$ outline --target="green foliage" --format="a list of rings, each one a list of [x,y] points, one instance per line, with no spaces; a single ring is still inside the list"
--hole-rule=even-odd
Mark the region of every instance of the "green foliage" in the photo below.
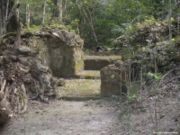
[[[27,32],[31,32],[32,33],[37,31],[41,29],[41,26],[33,25],[29,28],[25,28],[24,31]]]
[[[160,80],[162,76],[161,73],[154,73],[148,72],[147,75],[147,77],[152,79],[158,81]]]
[[[170,5],[169,0],[67,0],[63,0],[63,22],[60,22],[57,18],[53,18],[54,11],[58,6],[54,4],[54,0],[47,0],[45,22],[43,25],[49,25],[58,26],[59,24],[64,25],[69,29],[73,29],[73,30],[81,35],[85,40],[85,45],[90,48],[96,46],[104,46],[113,47],[113,40],[117,37],[124,35],[128,35],[136,31],[139,27],[143,27],[143,25],[149,25],[154,23],[158,20],[166,18],[170,9]],[[21,20],[25,25],[26,18],[26,5],[28,4],[30,5],[31,23],[32,26],[37,25],[37,26],[42,25],[43,12],[44,0],[20,0],[21,6]],[[177,3],[172,1],[171,6],[173,13],[180,12],[177,7]]]
[[[130,86],[129,84],[127,99],[128,97],[128,101],[131,101],[129,102],[136,100],[138,97],[139,92],[141,84],[140,86],[140,82],[136,81],[133,82],[131,82]]]

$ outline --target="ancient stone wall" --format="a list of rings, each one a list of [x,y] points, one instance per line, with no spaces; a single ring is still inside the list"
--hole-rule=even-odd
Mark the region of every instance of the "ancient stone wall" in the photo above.
[[[79,72],[83,70],[84,66],[84,62],[83,45],[83,41],[79,36],[74,33],[62,30],[54,29],[46,29],[39,32],[29,39],[28,46],[29,46],[36,50],[38,53],[39,58],[43,64],[48,65],[52,71],[53,75],[57,77],[62,77],[66,78],[69,77],[73,77]]]
[[[139,63],[128,61],[124,62],[120,61],[118,61],[114,64],[112,64],[106,67],[101,70],[101,95],[104,96],[108,96],[117,95],[126,96],[128,91],[128,87],[131,82],[140,79],[140,74],[141,66]]]
[[[83,44],[83,40],[78,36],[73,33],[62,30],[54,29],[45,29],[47,30],[42,30],[36,33],[30,33],[28,32],[21,35],[21,45],[15,45],[16,39],[16,34],[12,33],[6,35],[0,39],[0,97],[0,126],[8,121],[13,115],[13,113],[24,113],[27,109],[28,99],[36,99],[44,102],[48,102],[48,98],[57,96],[55,91],[58,80],[53,76],[62,77],[72,77],[78,72],[82,70],[84,66],[83,61],[83,50],[82,52]]]
[[[75,76],[77,72],[79,72],[83,70],[84,64],[83,55],[82,46],[69,46],[62,42],[58,39],[55,39],[53,38],[51,39],[45,43],[47,45],[48,49],[49,61],[49,65],[52,71],[54,76],[61,77],[71,77]]]

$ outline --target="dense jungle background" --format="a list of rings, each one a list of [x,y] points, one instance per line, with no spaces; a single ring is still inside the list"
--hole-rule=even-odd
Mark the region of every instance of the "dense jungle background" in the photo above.
[[[80,34],[83,39],[85,39],[85,43],[86,47],[91,48],[95,46],[102,46],[113,47],[113,41],[118,37],[130,33],[136,32],[137,28],[135,25],[136,23],[149,25],[155,23],[159,21],[172,21],[178,16],[179,12],[179,4],[178,0],[133,0],[135,1],[127,0],[91,0],[93,1],[87,0],[80,1],[78,0],[40,0],[36,1],[30,0],[20,0],[15,3],[20,3],[19,11],[19,15],[22,27],[31,30],[39,29],[37,27],[48,26],[66,27],[70,30],[74,30],[75,32]],[[8,15],[6,12],[6,8],[12,6],[12,2],[7,3],[2,1],[1,4],[3,10],[1,18],[1,33],[3,33],[3,27],[5,22]]]

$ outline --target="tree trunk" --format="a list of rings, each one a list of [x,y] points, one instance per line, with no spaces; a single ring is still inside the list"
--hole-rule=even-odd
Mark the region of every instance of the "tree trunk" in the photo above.
[[[53,0],[53,2],[55,6],[54,13],[53,14],[53,18],[55,18],[61,22],[62,22],[63,16],[63,0]]]
[[[30,26],[30,5],[28,4],[26,4],[26,25],[28,29]]]
[[[19,8],[20,4],[19,5],[19,0],[16,0],[16,2],[15,4],[15,0],[0,0],[0,35],[4,34],[8,32],[15,32],[17,35],[17,39],[15,44],[18,45],[20,45],[21,26],[20,23]]]
[[[59,11],[59,21],[62,22],[63,16],[63,7],[62,3],[63,5],[62,0],[59,0],[59,5],[58,3]]]
[[[14,0],[0,0],[0,35],[1,35],[7,32],[7,26],[8,18],[13,6],[14,6]]]
[[[93,17],[90,10],[88,8],[84,7],[82,6],[84,5],[79,4],[79,2],[80,1],[76,0],[76,4],[79,10],[82,14],[84,19],[85,19],[85,23],[89,24],[90,30],[91,28],[92,35],[96,44],[97,47],[98,45],[98,39],[95,29],[94,24]]]
[[[0,0],[0,35],[4,34],[8,32],[17,32],[17,35],[21,35],[19,34],[20,32],[20,27],[19,10],[19,5],[20,7],[19,3],[18,3],[15,4],[15,0]],[[18,2],[18,0],[16,1],[17,2]]]
[[[15,14],[16,20],[13,21],[16,21],[17,25],[17,28],[13,29],[16,31],[16,37],[17,39],[15,45],[17,46],[21,44],[21,29],[20,16],[19,5],[20,7],[19,0],[16,0],[16,5],[18,5],[14,8],[17,8],[15,10]]]
[[[66,13],[67,7],[67,0],[64,0],[63,7],[62,6],[63,10],[63,15],[67,14]]]
[[[44,26],[45,22],[46,14],[46,10],[47,0],[44,0],[43,13],[42,23]]]
[[[172,2],[173,1],[169,0],[169,17],[168,15],[169,23],[169,39],[171,42],[172,36],[171,24],[172,10]]]

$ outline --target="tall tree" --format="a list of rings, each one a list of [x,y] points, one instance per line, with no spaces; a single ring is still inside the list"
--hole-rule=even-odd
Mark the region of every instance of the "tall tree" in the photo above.
[[[55,6],[53,16],[53,18],[55,18],[61,22],[62,22],[63,16],[63,0],[53,0],[53,2]]]
[[[13,15],[12,16],[13,9],[15,2],[14,4],[14,0],[0,0],[0,35],[1,35],[7,32],[8,30],[8,24],[10,27],[11,23],[10,25],[10,19]]]
[[[19,3],[15,3],[14,0],[0,0],[0,33],[3,34],[7,32],[18,32],[20,28],[20,23],[19,12],[19,8],[20,4]]]
[[[42,22],[43,26],[45,24],[46,12],[47,0],[44,0],[43,11],[43,15]]]

